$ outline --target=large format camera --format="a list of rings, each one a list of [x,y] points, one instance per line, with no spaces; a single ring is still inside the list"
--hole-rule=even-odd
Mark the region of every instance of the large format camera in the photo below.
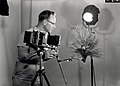
[[[24,37],[24,41],[23,42],[27,44],[25,45],[30,45],[31,44],[37,46],[38,46],[38,47],[43,45],[46,44],[50,46],[59,46],[60,44],[60,36],[58,35],[53,35],[47,34],[44,32],[36,31],[32,30],[34,31],[25,31]]]

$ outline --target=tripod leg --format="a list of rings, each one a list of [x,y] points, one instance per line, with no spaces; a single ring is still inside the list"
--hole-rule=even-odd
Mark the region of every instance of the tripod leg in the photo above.
[[[31,86],[34,86],[34,84],[37,78],[38,74],[36,74],[31,84]]]
[[[48,80],[46,74],[45,76],[45,72],[42,73],[42,74],[44,77],[48,86],[50,86],[50,84]]]
[[[40,86],[43,86],[43,81],[42,74],[39,74],[40,84]]]

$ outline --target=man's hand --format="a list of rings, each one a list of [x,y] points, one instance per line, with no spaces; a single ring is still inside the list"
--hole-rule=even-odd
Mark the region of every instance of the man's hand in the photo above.
[[[47,58],[53,58],[57,56],[58,54],[58,50],[55,50],[53,49],[49,51],[49,57]]]
[[[44,55],[48,58],[53,58],[57,56],[58,54],[58,50],[50,48],[46,48],[45,50],[45,54],[47,55]]]

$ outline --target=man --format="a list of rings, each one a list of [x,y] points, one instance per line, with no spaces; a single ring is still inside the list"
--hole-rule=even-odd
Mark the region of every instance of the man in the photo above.
[[[19,61],[16,62],[14,74],[12,78],[13,80],[13,86],[31,86],[31,82],[32,83],[37,71],[39,70],[39,68],[43,69],[43,66],[39,67],[41,66],[38,64],[40,60],[38,60],[40,59],[37,50],[35,48],[25,45],[27,44],[23,42],[25,33],[24,31],[22,35],[20,38],[18,45],[17,44],[18,50],[18,57]],[[38,19],[38,23],[35,27],[31,28],[28,30],[26,31],[41,31],[45,33],[46,34],[48,34],[52,32],[52,30],[56,28],[55,24],[56,22],[56,15],[53,11],[47,10],[42,11],[39,15]],[[43,53],[44,57],[48,57],[53,56],[54,53],[55,55],[55,51],[49,50],[49,51],[47,50]],[[34,82],[34,86],[36,86],[40,83],[38,82],[37,84],[37,79],[38,79],[37,77],[35,84]],[[42,59],[41,59],[42,62],[44,60]]]

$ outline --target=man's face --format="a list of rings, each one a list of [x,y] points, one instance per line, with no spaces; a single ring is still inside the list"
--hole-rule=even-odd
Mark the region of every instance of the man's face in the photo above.
[[[56,25],[56,15],[54,14],[55,15],[50,15],[49,20],[48,18],[47,23],[45,27],[47,31],[51,33],[53,29],[57,28],[56,27],[55,23]]]

